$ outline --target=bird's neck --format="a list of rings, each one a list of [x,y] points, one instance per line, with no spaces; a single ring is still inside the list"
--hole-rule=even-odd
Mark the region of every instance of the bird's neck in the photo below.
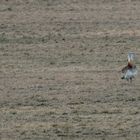
[[[130,62],[128,62],[128,68],[132,68],[133,66],[134,65]]]

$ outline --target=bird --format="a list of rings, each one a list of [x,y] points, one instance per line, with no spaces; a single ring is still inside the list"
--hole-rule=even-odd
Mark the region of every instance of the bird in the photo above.
[[[128,62],[126,66],[122,68],[121,73],[122,71],[123,77],[122,75],[121,79],[124,79],[131,82],[132,84],[132,79],[135,78],[135,77],[137,74],[138,73],[137,68],[134,62],[135,54],[136,53],[130,52],[128,54]]]

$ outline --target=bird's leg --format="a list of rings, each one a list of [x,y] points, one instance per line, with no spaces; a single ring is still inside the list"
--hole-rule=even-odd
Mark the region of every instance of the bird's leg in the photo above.
[[[130,83],[132,83],[132,76],[130,79]]]
[[[121,79],[124,79],[124,76],[122,76]]]

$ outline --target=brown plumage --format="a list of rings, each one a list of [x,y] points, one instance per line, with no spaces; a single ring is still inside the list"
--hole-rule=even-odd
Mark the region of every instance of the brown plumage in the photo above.
[[[122,69],[122,73],[125,73],[128,69],[132,69],[136,68],[136,65],[132,64],[128,62],[128,65],[123,68]]]

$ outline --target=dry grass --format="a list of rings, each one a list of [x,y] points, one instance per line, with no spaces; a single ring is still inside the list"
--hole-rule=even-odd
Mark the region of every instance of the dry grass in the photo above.
[[[140,33],[139,20],[140,10],[139,1],[135,0],[131,1],[123,0],[112,1],[108,0],[86,0],[66,0],[15,0],[11,1],[7,0],[2,0],[0,3],[0,84],[0,139],[5,140],[15,139],[26,140],[44,140],[48,139],[53,140],[70,140],[74,139],[79,140],[113,140],[138,140],[140,137],[139,130],[140,132],[140,103],[139,86],[140,80],[139,75],[132,84],[126,82],[120,79],[120,70],[126,62],[126,57],[129,50],[137,53],[137,65],[139,69]]]

